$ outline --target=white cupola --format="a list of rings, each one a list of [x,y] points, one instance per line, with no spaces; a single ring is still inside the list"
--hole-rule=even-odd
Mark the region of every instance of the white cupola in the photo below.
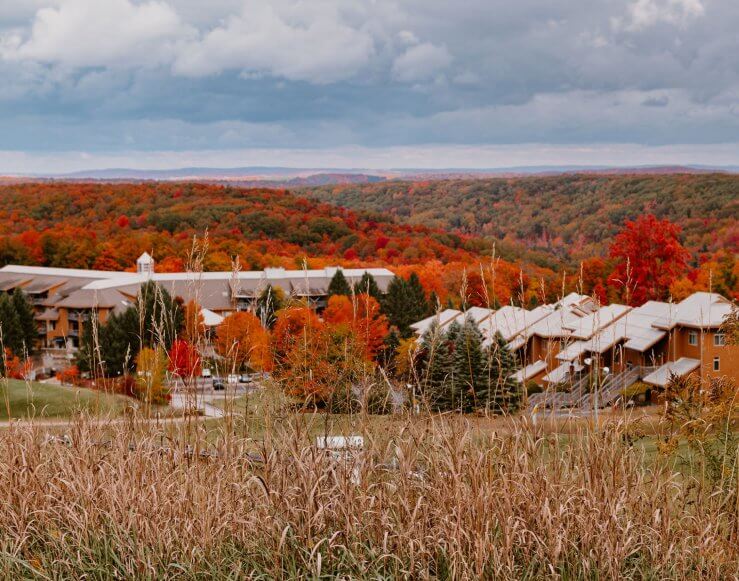
[[[154,268],[155,262],[151,255],[145,252],[136,260],[137,270],[137,274],[145,274],[149,275],[154,273]]]

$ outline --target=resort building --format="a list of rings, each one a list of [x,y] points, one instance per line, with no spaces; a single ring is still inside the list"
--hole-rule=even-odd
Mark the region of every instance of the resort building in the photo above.
[[[103,323],[111,313],[124,311],[135,303],[141,285],[148,281],[154,281],[169,292],[173,298],[180,298],[184,302],[194,301],[201,307],[205,325],[217,326],[230,312],[253,309],[258,298],[269,287],[279,289],[287,296],[305,299],[320,309],[326,306],[328,286],[339,267],[329,267],[318,270],[287,270],[283,268],[268,268],[261,271],[235,272],[206,272],[156,273],[154,259],[145,252],[136,262],[136,272],[117,272],[11,265],[0,268],[0,292],[12,292],[16,289],[23,291],[34,306],[38,328],[39,346],[48,351],[72,352],[78,347],[84,326],[94,311]],[[381,292],[385,292],[395,274],[384,268],[363,269],[341,269],[349,284],[357,284],[365,273],[372,275]]]
[[[728,346],[720,328],[732,308],[732,302],[716,293],[698,292],[678,303],[650,301],[638,307],[616,304],[602,306],[588,296],[571,293],[556,303],[529,310],[512,306],[504,306],[496,311],[474,307],[466,312],[446,310],[437,315],[436,319],[442,328],[455,320],[461,322],[470,317],[478,325],[487,346],[495,333],[500,333],[510,350],[516,353],[521,367],[514,377],[523,384],[533,382],[545,389],[557,392],[555,399],[565,408],[591,396],[593,384],[602,389],[604,402],[612,401],[628,387],[639,381],[663,389],[673,375],[684,376],[696,372],[702,379],[725,376],[739,379],[739,346]],[[420,338],[436,317],[430,317],[412,326]]]

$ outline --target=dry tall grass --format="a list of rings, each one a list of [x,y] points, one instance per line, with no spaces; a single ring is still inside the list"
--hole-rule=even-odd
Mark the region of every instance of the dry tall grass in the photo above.
[[[267,412],[258,440],[252,439],[247,426],[235,422],[233,430],[207,435],[201,419],[194,430],[172,425],[103,423],[82,418],[69,429],[68,438],[50,441],[40,425],[15,426],[0,433],[0,486],[5,499],[0,505],[0,572],[4,578],[337,578],[594,578],[725,579],[739,576],[737,478],[729,488],[712,488],[698,473],[678,472],[670,461],[645,455],[632,445],[623,426],[565,436],[546,434],[524,421],[511,422],[504,435],[476,431],[461,417],[408,417],[384,422],[380,429],[372,418],[359,418],[355,430],[365,436],[366,448],[353,459],[337,463],[316,447],[304,416],[271,417]],[[353,466],[359,466],[361,483],[352,483]]]

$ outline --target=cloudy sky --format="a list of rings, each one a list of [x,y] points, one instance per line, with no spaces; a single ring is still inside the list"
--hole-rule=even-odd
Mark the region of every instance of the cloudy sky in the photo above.
[[[732,0],[0,0],[0,172],[58,171],[117,166],[142,167],[278,165],[336,167],[498,167],[515,165],[677,163],[739,164],[739,6]]]

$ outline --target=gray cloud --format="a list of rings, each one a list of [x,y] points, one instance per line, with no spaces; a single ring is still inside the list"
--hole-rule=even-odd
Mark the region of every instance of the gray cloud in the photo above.
[[[468,0],[462,4],[438,0],[208,0],[3,0],[0,15],[0,148],[11,150],[192,150],[251,147],[330,147],[435,144],[598,143],[619,142],[658,145],[737,141],[739,85],[739,12],[731,0],[573,0],[541,3],[535,0]]]

